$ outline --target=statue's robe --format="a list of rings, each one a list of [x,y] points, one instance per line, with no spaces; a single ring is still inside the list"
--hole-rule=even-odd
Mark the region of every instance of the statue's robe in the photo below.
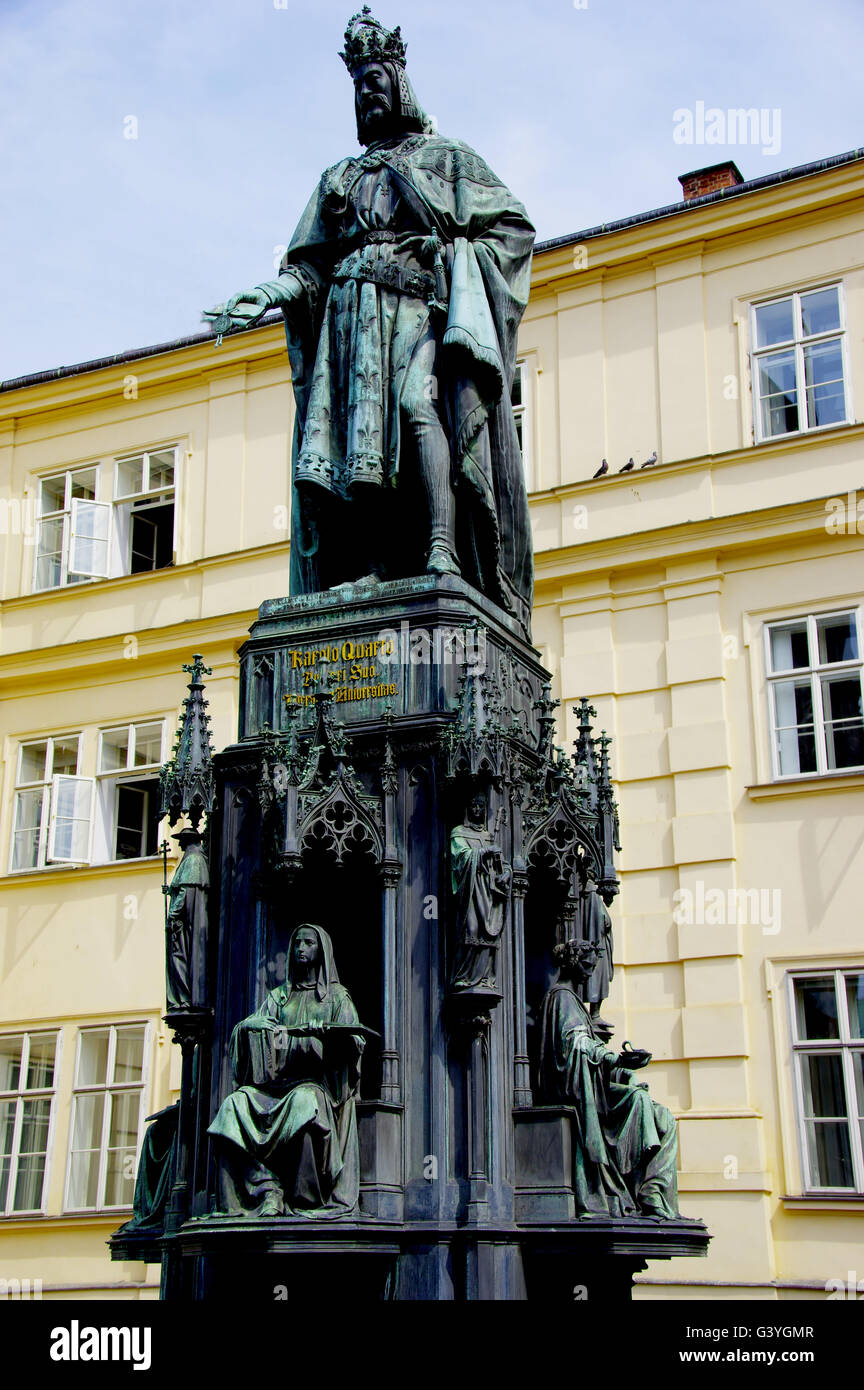
[[[495,841],[488,829],[465,824],[453,828],[450,840],[451,889],[454,903],[458,942],[451,978],[452,988],[495,987],[495,960],[504,920],[505,895],[494,887],[492,872],[483,861],[485,851],[495,847]]]
[[[179,1104],[176,1103],[149,1117],[139,1159],[133,1201],[133,1218],[121,1227],[117,1234],[145,1234],[160,1235],[164,1233],[165,1214],[176,1167]]]
[[[347,507],[359,527],[370,525],[388,577],[415,576],[423,566],[412,526],[424,505],[405,507],[403,487],[401,398],[413,355],[433,332],[439,350],[427,390],[439,404],[451,446],[451,479],[456,498],[457,552],[465,579],[515,615],[528,635],[533,589],[533,561],[523,466],[510,399],[515,363],[517,329],[528,299],[534,231],[522,206],[476,153],[459,140],[413,134],[370,147],[362,156],[342,160],[324,173],[283,258],[279,276],[293,278],[295,302],[286,309],[286,332],[297,409],[293,453],[292,594],[310,593],[356,577],[346,504],[373,495],[372,510]],[[388,272],[436,279],[428,239],[433,233],[443,245],[443,309],[430,308],[426,293],[402,293],[383,284]],[[404,500],[393,526],[382,503],[399,480]],[[363,278],[360,260],[374,266],[371,278]]]
[[[203,1004],[207,927],[207,899],[209,888],[209,873],[206,855],[199,844],[186,848],[169,886],[169,904],[166,946],[166,994],[169,1011]]]
[[[347,1033],[327,1039],[279,1034],[278,1029],[315,1023],[350,1024],[360,1022],[346,988],[333,979],[332,954],[327,950],[329,965],[320,971],[318,982],[308,987],[287,983],[269,992],[259,1010],[235,1026],[229,1046],[237,1089],[225,1098],[208,1131],[243,1152],[229,1164],[230,1205],[252,1212],[275,1187],[283,1193],[286,1212],[310,1216],[346,1214],[356,1208],[359,1191],[359,1155],[355,1107],[364,1037]],[[308,1136],[308,1156],[300,1152]]]
[[[670,1110],[651,1099],[646,1088],[635,1080],[633,1072],[615,1065],[618,1056],[593,1031],[590,1016],[569,983],[561,982],[549,989],[543,1005],[540,1077],[544,1101],[574,1106],[576,1114],[577,1139],[574,1160],[574,1193],[579,1213],[618,1217],[647,1213],[668,1218],[677,1217],[677,1128]]]

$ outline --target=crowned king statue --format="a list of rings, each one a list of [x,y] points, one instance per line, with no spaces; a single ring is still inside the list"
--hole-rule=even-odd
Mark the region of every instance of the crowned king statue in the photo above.
[[[343,158],[324,172],[283,257],[277,278],[242,292],[208,314],[219,331],[250,327],[274,306],[283,310],[297,411],[293,451],[291,594],[300,596],[343,584],[409,578],[425,572],[458,575],[514,617],[528,637],[533,583],[532,553],[521,455],[511,404],[517,331],[528,297],[534,230],[523,207],[475,152],[459,140],[439,135],[421,108],[408,77],[400,28],[388,31],[365,8],[349,21],[342,57],[353,80],[360,156]]]

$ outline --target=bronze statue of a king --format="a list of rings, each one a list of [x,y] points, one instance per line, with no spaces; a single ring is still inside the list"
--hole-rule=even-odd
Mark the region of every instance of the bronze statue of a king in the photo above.
[[[523,208],[481,158],[463,142],[437,134],[418,102],[406,72],[405,47],[399,27],[389,32],[365,8],[348,23],[342,57],[353,79],[358,140],[366,152],[340,161],[324,172],[281,262],[278,277],[235,295],[207,316],[221,332],[253,326],[272,307],[283,311],[297,411],[293,451],[291,595],[304,595],[349,582],[407,578],[424,572],[457,574],[515,617],[529,637],[533,579],[532,553],[522,461],[510,402],[518,328],[528,297],[534,230]]]

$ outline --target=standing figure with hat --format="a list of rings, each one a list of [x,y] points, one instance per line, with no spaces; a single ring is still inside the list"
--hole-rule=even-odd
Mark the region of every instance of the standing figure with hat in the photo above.
[[[207,930],[207,897],[209,889],[209,872],[207,859],[199,832],[189,827],[170,837],[177,841],[183,854],[167,890],[168,906],[166,917],[166,991],[168,1012],[198,1007],[203,1003],[203,975]]]

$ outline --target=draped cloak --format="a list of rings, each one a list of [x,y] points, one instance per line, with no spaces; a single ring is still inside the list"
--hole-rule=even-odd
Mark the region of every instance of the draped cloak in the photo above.
[[[528,299],[534,230],[523,208],[480,157],[461,141],[412,133],[368,148],[360,157],[344,159],[324,173],[280,265],[280,282],[291,276],[293,302],[285,307],[286,333],[297,410],[293,448],[291,594],[306,594],[361,576],[346,571],[346,523],[332,520],[356,495],[358,482],[385,490],[395,487],[403,471],[399,402],[413,353],[432,330],[439,346],[431,392],[439,405],[451,445],[451,481],[456,499],[456,547],[464,578],[515,615],[528,637],[533,588],[533,561],[523,465],[510,399],[515,363],[517,329]],[[449,299],[441,314],[419,296],[407,295],[356,273],[360,256],[414,270],[430,266],[423,242],[434,233],[442,244]],[[400,526],[375,538],[384,557]],[[393,241],[369,239],[368,232],[392,234]]]
[[[618,1056],[594,1033],[590,1016],[569,983],[553,984],[544,999],[540,1067],[541,1090],[547,1103],[566,1104],[575,1107],[577,1139],[574,1161],[574,1190],[578,1212],[612,1216],[639,1216],[641,1204],[650,1203],[652,1213],[677,1218],[677,1131],[671,1111],[651,1099],[645,1086],[635,1081],[632,1071],[614,1065]]]
[[[356,1208],[359,1192],[359,1156],[355,1106],[364,1036],[343,1033],[338,1040],[286,1035],[278,1029],[318,1023],[343,1025],[360,1022],[348,991],[338,981],[330,938],[322,928],[305,928],[317,931],[320,944],[318,978],[310,988],[295,985],[290,978],[269,993],[258,1010],[235,1026],[229,1045],[237,1088],[223,1102],[208,1131],[240,1148],[252,1162],[269,1170],[285,1189],[286,1210],[291,1209],[291,1147],[306,1126],[315,1130],[323,1165],[319,1175],[322,1193],[330,1193],[321,1209],[302,1208],[298,1215],[344,1215]],[[288,950],[289,962],[293,959],[293,934]]]

